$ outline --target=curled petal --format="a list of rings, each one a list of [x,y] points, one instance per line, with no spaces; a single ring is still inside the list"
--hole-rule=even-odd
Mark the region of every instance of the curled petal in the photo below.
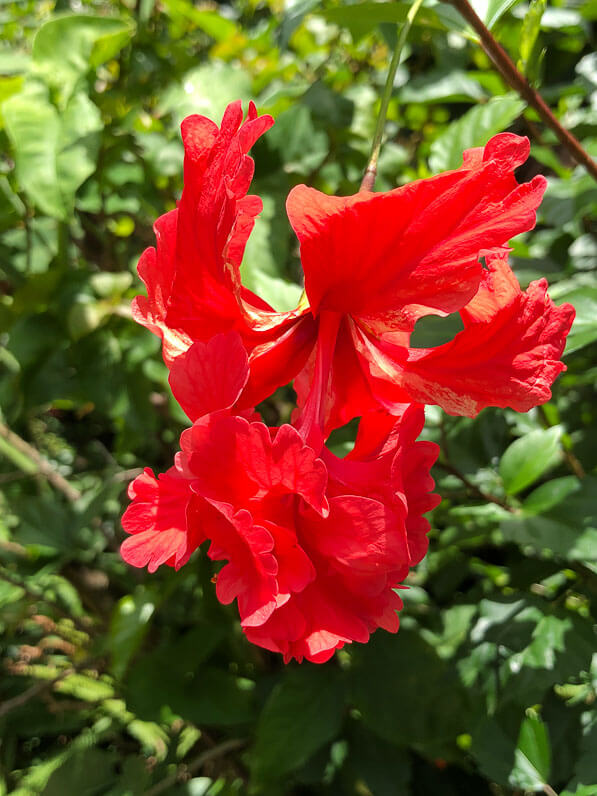
[[[487,255],[488,267],[477,295],[461,313],[465,327],[451,342],[431,349],[407,349],[372,337],[355,325],[353,329],[353,338],[373,394],[389,411],[407,395],[415,402],[440,405],[448,414],[473,416],[487,406],[508,407],[524,412],[550,399],[552,382],[565,367],[560,361],[566,338],[574,317],[574,308],[568,304],[556,307],[547,294],[546,280],[534,281],[525,292],[521,291],[507,263],[507,253],[499,252]]]
[[[247,381],[249,373],[247,354],[239,334],[235,332],[216,335],[205,343],[194,342],[189,349],[175,360],[171,368],[169,379],[170,386],[175,397],[189,418],[193,420],[206,414],[231,407],[235,404]]]

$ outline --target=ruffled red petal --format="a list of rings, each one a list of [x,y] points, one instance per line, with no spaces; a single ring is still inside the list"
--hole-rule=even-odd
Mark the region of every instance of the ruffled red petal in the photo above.
[[[314,313],[326,309],[363,317],[393,313],[395,329],[407,327],[411,322],[408,311],[402,310],[409,305],[424,305],[430,312],[450,313],[463,307],[476,293],[482,273],[478,258],[480,249],[503,245],[509,238],[534,226],[536,210],[546,186],[545,178],[539,176],[523,186],[516,183],[513,170],[528,158],[529,140],[507,133],[495,137],[486,146],[481,159],[478,152],[468,156],[460,169],[413,183],[386,193],[362,193],[348,197],[331,197],[304,186],[296,186],[288,197],[287,208],[291,223],[300,241],[306,291]]]
[[[188,481],[173,467],[156,479],[151,469],[147,469],[129,485],[129,496],[132,501],[122,518],[123,529],[131,536],[122,543],[120,551],[124,560],[133,566],[142,567],[147,566],[150,572],[154,572],[162,564],[180,568],[204,539],[199,529],[187,525],[187,511],[193,498]]]
[[[565,367],[560,361],[566,338],[574,317],[574,308],[568,304],[556,307],[547,294],[546,280],[534,281],[525,292],[521,291],[507,263],[507,253],[487,253],[487,267],[477,296],[461,313],[465,327],[451,342],[432,349],[407,349],[393,346],[367,336],[361,331],[355,338],[363,366],[367,368],[372,391],[383,405],[391,406],[397,385],[407,392],[411,399],[422,403],[437,404],[450,414],[474,416],[486,406],[509,407],[524,412],[550,399],[552,382]]]

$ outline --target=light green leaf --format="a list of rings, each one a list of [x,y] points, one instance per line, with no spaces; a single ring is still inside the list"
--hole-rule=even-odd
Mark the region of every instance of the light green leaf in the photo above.
[[[177,126],[188,114],[204,114],[219,124],[227,105],[231,102],[239,99],[248,100],[252,95],[250,79],[247,72],[242,66],[214,61],[204,64],[189,71],[176,83],[171,85],[164,93],[159,104],[159,112],[163,114],[172,113],[173,119]]]
[[[96,679],[89,675],[75,672],[69,675],[54,685],[55,690],[61,693],[66,694],[85,701],[94,702],[98,702],[113,697],[114,693],[114,689],[105,681]]]
[[[447,73],[432,71],[411,80],[400,90],[400,101],[406,103],[463,102],[469,102],[473,100],[485,100],[487,96],[480,83],[461,70],[453,70]]]
[[[584,279],[578,279],[561,283],[550,291],[552,295],[559,302],[566,301],[572,304],[577,312],[566,343],[565,355],[570,354],[594,342],[597,338],[597,286]]]
[[[507,494],[515,495],[538,479],[544,472],[552,466],[558,453],[561,431],[559,427],[554,427],[547,430],[535,430],[515,441],[505,450],[500,462],[499,471]]]
[[[521,0],[473,0],[471,4],[488,28],[491,29],[504,14],[512,7]]]
[[[50,85],[59,89],[63,100],[67,100],[79,78],[115,56],[125,45],[133,35],[135,28],[131,20],[80,14],[69,14],[54,17],[40,27],[34,39],[32,53],[34,70]]]
[[[580,489],[580,481],[574,476],[564,476],[564,477],[553,479],[535,489],[523,503],[522,508],[525,515],[534,516],[550,509],[558,505],[574,492]]]
[[[529,716],[524,719],[521,725],[517,747],[515,753],[515,762],[510,778],[510,784],[518,788],[537,790],[543,790],[543,785],[547,784],[549,778],[551,759],[551,749],[546,727],[539,717]]]
[[[38,84],[30,83],[25,91],[10,98],[2,106],[6,129],[15,153],[17,179],[34,204],[45,213],[58,219],[67,220],[72,214],[75,192],[94,170],[99,143],[98,133],[103,128],[99,110],[84,93],[75,94],[67,104],[61,116],[48,99],[47,92]]]
[[[185,0],[165,0],[162,4],[167,15],[172,19],[178,22],[180,20],[187,21],[198,28],[217,41],[223,41],[240,33],[237,23],[212,10],[201,10]]]
[[[458,168],[462,163],[462,152],[468,148],[482,146],[487,143],[488,139],[509,127],[525,108],[525,103],[513,93],[499,97],[495,97],[485,104],[476,106],[450,125],[445,132],[436,139],[432,144],[429,164],[432,172],[436,173],[441,171]]]
[[[526,75],[528,70],[533,49],[540,30],[541,20],[547,4],[547,0],[531,0],[530,6],[524,18],[520,38],[520,54],[519,67]]]

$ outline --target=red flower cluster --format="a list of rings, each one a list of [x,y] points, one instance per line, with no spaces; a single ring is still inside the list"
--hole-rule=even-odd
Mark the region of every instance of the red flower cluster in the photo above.
[[[466,151],[462,168],[384,193],[363,192],[347,198],[330,197],[304,185],[293,188],[287,202],[288,215],[299,240],[305,279],[305,294],[295,311],[279,313],[241,284],[240,267],[245,245],[262,202],[248,193],[254,171],[248,149],[274,123],[270,116],[258,117],[252,103],[244,123],[240,102],[229,105],[220,128],[204,117],[190,116],[182,124],[185,153],[184,189],[179,206],[156,221],[157,248],[145,251],[138,266],[149,296],[134,300],[134,318],[161,337],[172,391],[193,424],[183,434],[174,466],[157,479],[149,469],[132,483],[123,525],[130,537],[122,545],[122,557],[134,566],[182,566],[202,543],[209,540],[208,557],[226,563],[217,576],[217,596],[224,604],[236,599],[244,632],[252,642],[292,658],[323,662],[348,641],[365,641],[377,627],[397,631],[400,600],[395,589],[426,552],[428,523],[422,515],[438,503],[429,470],[438,453],[434,443],[415,441],[423,425],[423,404],[435,404],[452,414],[473,416],[486,406],[512,407],[524,411],[548,399],[574,312],[571,305],[553,306],[543,279],[522,291],[508,264],[508,239],[534,226],[536,210],[546,186],[543,176],[518,185],[513,172],[528,156],[529,140],[510,134],[497,135],[484,148]],[[465,327],[451,342],[429,350],[410,347],[410,335],[421,316],[459,313]],[[298,398],[292,424],[268,429],[252,407],[291,380]],[[336,458],[323,444],[331,431],[356,417],[361,418],[355,449],[344,459]]]

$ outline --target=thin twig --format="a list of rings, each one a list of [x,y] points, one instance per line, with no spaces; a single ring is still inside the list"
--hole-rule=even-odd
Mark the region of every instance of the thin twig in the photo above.
[[[26,704],[34,698],[52,687],[69,675],[75,672],[75,668],[69,667],[61,672],[58,676],[50,680],[44,680],[36,683],[25,691],[12,698],[0,703],[0,717],[7,714],[11,711]]]
[[[436,464],[450,474],[456,477],[466,486],[468,490],[475,494],[479,498],[493,503],[497,505],[511,513],[515,513],[515,510],[505,501],[491,493],[484,492],[453,465],[445,461],[438,460]]]
[[[164,779],[151,788],[145,791],[145,796],[156,796],[167,791],[178,783],[183,776],[193,774],[199,770],[208,762],[223,756],[229,752],[242,748],[248,741],[241,739],[231,739],[201,753],[197,758],[186,765],[181,765],[175,772]]]
[[[379,157],[389,103],[392,93],[396,72],[399,65],[402,52],[409,31],[416,15],[424,0],[415,0],[409,10],[405,21],[401,27],[388,71],[375,131],[371,152],[368,164],[360,186],[360,191],[373,191],[377,172],[377,165]]]
[[[479,36],[483,48],[507,83],[535,110],[545,123],[556,135],[577,163],[582,164],[597,181],[597,164],[590,156],[575,137],[561,125],[539,93],[531,86],[527,80],[518,70],[509,56],[476,13],[467,0],[448,0],[471,26]]]
[[[66,480],[61,474],[57,472],[47,460],[31,445],[8,428],[4,423],[0,422],[0,436],[4,438],[14,449],[27,458],[37,467],[37,472],[45,477],[53,487],[62,492],[70,502],[75,502],[81,497],[81,493]]]

